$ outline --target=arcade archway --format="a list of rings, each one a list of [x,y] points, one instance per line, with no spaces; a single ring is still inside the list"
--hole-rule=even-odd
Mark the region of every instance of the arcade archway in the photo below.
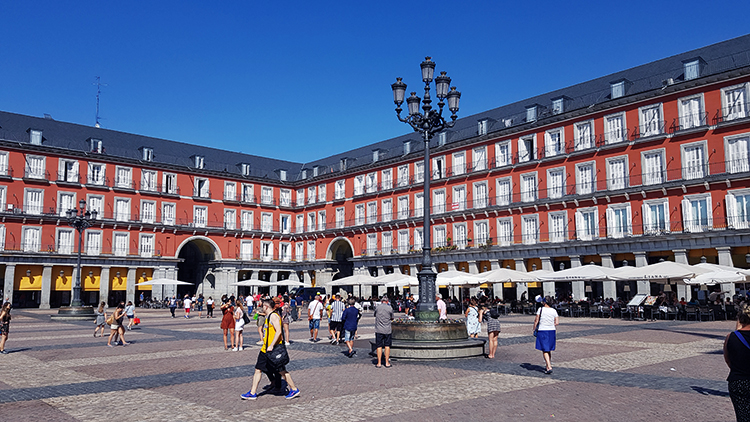
[[[178,298],[187,294],[197,294],[202,292],[201,286],[204,281],[212,284],[212,277],[206,277],[210,267],[209,263],[217,258],[217,250],[214,243],[207,239],[203,238],[193,238],[183,243],[179,248],[178,256],[181,260],[177,266],[177,279],[192,284],[178,286],[177,290]],[[211,288],[216,287],[211,284]]]

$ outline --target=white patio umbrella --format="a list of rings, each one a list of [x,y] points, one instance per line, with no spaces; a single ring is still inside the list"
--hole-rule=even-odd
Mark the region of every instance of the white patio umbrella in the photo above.
[[[268,287],[272,284],[268,282],[255,279],[252,279],[248,280],[243,280],[235,283],[231,283],[232,286],[259,287]]]
[[[699,268],[685,264],[678,263],[670,261],[664,261],[658,263],[640,267],[623,267],[610,277],[615,280],[640,280],[661,281],[665,282],[671,280],[682,282],[686,279],[692,278],[699,274],[711,272],[710,270]]]
[[[371,276],[368,274],[356,274],[354,275],[340,278],[331,282],[328,286],[342,286],[365,285],[372,284],[376,278]]]
[[[140,286],[153,285],[151,286],[160,285],[192,285],[192,283],[171,279],[161,278],[156,278],[145,282],[137,283],[136,286]]]
[[[493,270],[484,272],[476,275],[477,278],[483,283],[494,283],[517,282],[534,282],[539,281],[539,278],[531,273],[504,268],[500,268]]]
[[[478,285],[482,283],[482,280],[477,275],[455,270],[451,270],[439,273],[438,272],[436,280],[437,285],[463,286]]]
[[[750,270],[729,266],[717,264],[705,263],[694,264],[694,267],[716,271],[726,271],[735,272],[746,276],[750,276]]]
[[[687,278],[683,280],[685,284],[694,285],[714,285],[718,283],[745,282],[746,276],[735,271],[719,270],[699,274],[692,278]]]
[[[297,281],[296,281],[289,279],[285,279],[287,280],[283,280],[275,282],[269,283],[272,286],[280,286],[295,287],[299,287],[304,285],[304,283]]]
[[[540,276],[539,278],[543,281],[592,281],[611,280],[613,275],[619,272],[617,269],[604,267],[593,264],[589,264],[583,266],[567,269]]]
[[[374,278],[374,282],[373,285],[382,285],[387,287],[391,287],[406,286],[406,285],[413,286],[418,285],[418,281],[417,277],[395,272]]]

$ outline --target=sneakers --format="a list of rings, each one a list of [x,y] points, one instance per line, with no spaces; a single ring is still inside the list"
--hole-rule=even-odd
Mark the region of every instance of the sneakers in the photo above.
[[[545,370],[544,373],[549,375],[552,374],[553,371],[550,369],[549,370]]]
[[[1,352],[0,350],[0,354],[3,354],[6,355],[10,353],[4,350],[2,350]]]
[[[300,395],[300,390],[298,389],[293,389],[295,390],[290,390],[289,392],[285,397],[287,400],[292,399]]]
[[[290,344],[290,342],[286,341],[285,344],[287,346],[291,345]]]
[[[244,400],[256,400],[258,396],[256,395],[258,394],[252,394],[250,390],[246,393],[241,395],[241,398]]]
[[[239,346],[237,350],[239,351],[243,351],[244,349],[242,346],[240,348]]]
[[[231,350],[235,352],[238,351],[238,348],[236,347],[232,348]]]
[[[256,342],[256,345],[261,346],[263,345],[263,341],[260,341]]]

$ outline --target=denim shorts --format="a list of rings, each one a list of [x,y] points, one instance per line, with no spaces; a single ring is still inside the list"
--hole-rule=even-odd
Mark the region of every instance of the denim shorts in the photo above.
[[[310,330],[315,329],[319,329],[320,325],[320,319],[313,319],[309,321],[309,328]]]
[[[354,341],[354,336],[355,338],[356,331],[354,331],[344,330],[344,341]]]

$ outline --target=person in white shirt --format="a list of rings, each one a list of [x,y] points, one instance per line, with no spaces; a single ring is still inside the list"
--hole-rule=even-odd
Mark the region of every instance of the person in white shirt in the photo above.
[[[439,320],[447,320],[447,306],[443,300],[442,299],[442,294],[438,293],[437,295],[436,293],[436,300],[437,308],[439,312]]]
[[[323,311],[324,307],[320,300],[321,300],[321,296],[316,294],[315,300],[311,302],[308,306],[308,315],[310,334],[311,335],[310,342],[318,342],[318,332]]]
[[[545,374],[552,374],[551,359],[551,351],[555,351],[556,341],[556,327],[559,322],[559,317],[557,311],[549,306],[546,299],[539,294],[536,298],[536,302],[543,304],[537,311],[534,323],[534,330],[536,337],[536,349],[542,351],[546,367]]]
[[[185,313],[185,318],[189,320],[189,316],[192,302],[189,296],[190,295],[185,295],[185,297],[183,301],[183,305]]]

